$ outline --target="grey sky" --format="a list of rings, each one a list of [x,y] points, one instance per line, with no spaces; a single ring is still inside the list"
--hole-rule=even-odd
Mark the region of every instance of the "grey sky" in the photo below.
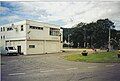
[[[1,2],[0,11],[0,19],[1,25],[4,24],[8,23],[22,20],[26,19],[30,19],[37,20],[50,23],[59,25],[63,27],[71,27],[76,24],[80,22],[83,22],[88,23],[93,21],[93,22],[99,19],[103,19],[108,18],[114,22],[117,30],[118,28],[120,31],[120,1],[97,1],[93,0],[95,1],[90,1],[72,2]]]

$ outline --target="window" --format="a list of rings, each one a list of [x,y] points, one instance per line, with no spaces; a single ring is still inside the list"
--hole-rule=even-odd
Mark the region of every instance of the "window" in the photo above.
[[[5,49],[6,50],[8,51],[8,48],[6,46]]]
[[[21,31],[23,31],[23,25],[21,25]]]
[[[32,29],[43,30],[43,27],[41,27],[31,26],[28,28]]]
[[[3,39],[5,39],[5,36],[3,36]]]
[[[29,48],[35,48],[35,45],[29,45]]]
[[[2,28],[1,26],[1,30],[2,32]]]
[[[2,40],[2,35],[1,38]]]
[[[3,27],[3,31],[5,31],[5,27]]]
[[[14,29],[10,27],[11,28],[7,28],[7,31],[10,31]]]
[[[8,47],[9,50],[16,50],[15,47]]]
[[[50,28],[50,35],[55,36],[59,36],[60,33],[60,29],[54,28]]]

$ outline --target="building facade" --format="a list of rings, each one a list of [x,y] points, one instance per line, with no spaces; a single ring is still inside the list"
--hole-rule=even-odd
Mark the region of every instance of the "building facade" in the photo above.
[[[62,42],[63,38],[62,34],[63,36],[62,29],[61,30],[60,26],[55,25],[46,23],[44,23],[36,21],[29,20],[26,20],[22,21],[14,23],[1,26],[0,27],[0,44],[1,42],[0,46],[1,54],[3,54],[5,49],[5,46],[13,46],[17,49],[19,53],[23,53],[24,55],[31,54],[36,54],[49,53],[60,52],[62,48]]]

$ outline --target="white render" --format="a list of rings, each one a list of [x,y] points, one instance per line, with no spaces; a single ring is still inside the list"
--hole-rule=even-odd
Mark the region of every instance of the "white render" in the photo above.
[[[0,53],[3,54],[5,49],[5,46],[13,46],[17,49],[18,46],[21,46],[21,52],[25,53],[24,54],[24,55],[31,54],[38,54],[49,53],[60,52],[62,48],[62,42],[63,38],[62,40],[63,34],[62,29],[60,29],[60,26],[55,25],[41,22],[30,20],[26,20],[18,22],[5,25],[1,26],[0,25],[0,29],[4,27],[5,27],[5,31],[3,31],[3,28],[1,32],[0,30]],[[56,29],[57,33],[59,32],[59,36],[58,34],[53,35],[50,35],[50,28]],[[30,26],[39,27],[44,28],[40,30],[36,29],[31,29]],[[13,30],[7,31],[7,28],[11,27],[12,27]],[[30,48],[29,45],[33,45],[35,46],[34,48]],[[23,25],[23,31],[21,31],[21,25]],[[53,34],[54,34],[54,30],[53,29]]]

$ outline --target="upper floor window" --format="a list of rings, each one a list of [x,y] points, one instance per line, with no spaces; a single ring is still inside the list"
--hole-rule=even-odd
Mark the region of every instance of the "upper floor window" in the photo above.
[[[3,27],[3,31],[5,31],[5,27]]]
[[[21,25],[21,31],[23,31],[23,25]]]
[[[50,28],[50,35],[55,36],[59,36],[60,33],[60,29],[54,28]]]
[[[1,26],[1,30],[2,32],[2,28]]]
[[[10,31],[14,29],[11,27],[6,29],[8,30],[6,31]]]
[[[43,27],[41,27],[31,26],[28,28],[32,29],[43,30]]]
[[[1,38],[2,40],[2,35]]]

